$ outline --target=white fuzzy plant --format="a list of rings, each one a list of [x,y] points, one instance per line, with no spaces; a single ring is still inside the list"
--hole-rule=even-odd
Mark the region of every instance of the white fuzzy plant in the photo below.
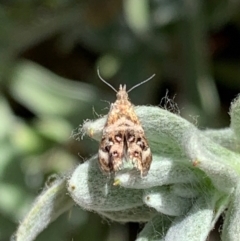
[[[114,221],[125,222],[131,221],[138,222],[146,222],[145,226],[138,236],[137,241],[205,241],[220,215],[224,212],[224,221],[221,236],[223,241],[240,241],[240,235],[240,112],[240,98],[238,97],[232,104],[230,112],[231,120],[230,128],[215,130],[199,130],[196,126],[177,115],[161,108],[141,106],[135,108],[143,126],[153,154],[153,161],[148,175],[142,178],[129,171],[118,173],[113,180],[102,174],[98,167],[97,155],[76,168],[69,177],[58,178],[49,184],[36,200],[31,209],[21,223],[12,239],[18,241],[33,241],[37,235],[62,213],[71,208],[74,202],[84,209],[96,212]],[[86,122],[83,126],[84,133],[99,141],[106,117],[97,120]]]

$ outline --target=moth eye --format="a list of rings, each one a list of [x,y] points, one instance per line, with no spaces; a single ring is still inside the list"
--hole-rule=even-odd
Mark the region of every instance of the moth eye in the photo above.
[[[118,155],[118,152],[116,151],[114,151],[112,155],[115,157],[119,156]]]
[[[122,140],[122,135],[120,134],[119,134],[115,135],[115,137],[116,141],[121,142]]]
[[[129,143],[130,142],[134,142],[135,140],[135,136],[133,135],[129,135],[128,138]]]

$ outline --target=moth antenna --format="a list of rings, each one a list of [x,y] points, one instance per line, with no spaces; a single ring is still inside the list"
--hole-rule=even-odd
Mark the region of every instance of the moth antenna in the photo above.
[[[147,82],[153,78],[155,78],[153,77],[157,74],[153,74],[152,76],[145,80],[137,84],[128,90],[127,93],[128,93],[137,87]]]
[[[98,76],[102,82],[103,82],[111,88],[117,93],[117,90],[109,83],[101,77],[99,68],[97,68],[97,72]]]

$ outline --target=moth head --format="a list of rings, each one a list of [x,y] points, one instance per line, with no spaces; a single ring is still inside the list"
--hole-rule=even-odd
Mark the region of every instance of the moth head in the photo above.
[[[119,90],[116,95],[118,101],[119,100],[124,99],[128,99],[128,95],[126,91],[126,85],[120,85]]]

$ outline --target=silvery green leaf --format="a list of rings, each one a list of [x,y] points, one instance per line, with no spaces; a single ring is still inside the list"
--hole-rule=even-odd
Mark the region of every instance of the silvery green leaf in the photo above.
[[[143,200],[146,205],[155,209],[159,212],[170,216],[179,216],[185,214],[190,207],[192,203],[192,199],[186,199],[175,195],[170,191],[168,187],[154,187],[156,188],[151,188],[147,189],[144,191]]]
[[[215,142],[192,124],[179,116],[157,107],[150,107],[142,106],[135,109],[144,128],[150,146],[153,153],[163,155],[169,155],[176,158],[179,157],[179,160],[183,161],[183,164],[192,165],[201,170],[210,178],[216,188],[226,193],[231,192],[232,187],[236,185],[240,171],[240,155],[225,148]],[[105,122],[105,117],[95,121],[86,122],[83,126],[82,131],[95,139],[99,139],[101,135],[103,126]]]
[[[206,136],[193,125],[180,117],[168,112],[155,107],[141,107],[141,111],[147,115],[143,118],[146,132],[158,134],[160,138],[162,133],[166,133],[167,137],[174,141],[181,150],[183,155],[185,155],[192,164],[207,174],[210,178],[215,186],[220,190],[228,193],[236,183],[238,179],[239,166],[240,162],[240,155],[229,150],[219,145]],[[151,136],[149,139],[151,145]],[[159,143],[160,146],[163,143]]]
[[[49,185],[45,189],[39,196],[33,204],[33,206],[20,224],[17,230],[12,239],[14,241],[30,241],[34,240],[37,235],[43,230],[53,221],[64,212],[72,207],[74,203],[70,197],[66,193],[66,179],[62,178],[56,178],[47,184]]]
[[[130,172],[121,173],[117,173],[115,177],[115,182],[124,187],[129,188],[138,188],[143,189],[156,186],[160,186],[165,185],[177,183],[194,183],[198,182],[201,177],[199,171],[193,168],[180,163],[184,162],[181,157],[169,156],[162,156],[153,154],[153,160],[149,171],[147,176],[142,178],[142,177],[134,175]]]
[[[192,183],[177,183],[171,186],[171,192],[177,196],[184,198],[195,198],[201,195],[202,190],[201,187],[196,184]]]
[[[164,238],[167,231],[172,223],[173,218],[160,214],[157,215],[145,225],[144,229],[140,232],[136,241],[165,241],[165,239]]]
[[[239,183],[233,194],[231,198],[230,206],[228,208],[224,222],[222,234],[222,240],[225,241],[236,241],[240,240],[240,225],[239,227],[240,219],[240,207],[239,209],[240,201],[240,181]]]
[[[97,212],[101,215],[108,218],[108,219],[119,222],[124,222],[122,223],[129,222],[146,222],[150,220],[153,216],[157,214],[157,211],[145,205],[137,207],[118,211],[109,211],[101,212],[103,211]]]
[[[100,211],[118,211],[127,209],[143,205],[142,196],[143,191],[139,189],[126,189],[122,187],[118,186],[114,186],[113,180],[106,176],[99,170],[97,158],[95,157],[82,164],[77,167],[70,178],[68,183],[68,187],[69,193],[77,204],[86,209]]]
[[[228,149],[233,151],[240,152],[240,143],[235,134],[231,128],[226,128],[222,129],[213,129],[203,130],[204,135],[208,137],[216,143]]]
[[[214,219],[212,221],[212,227],[213,229],[216,222],[217,222],[219,217],[222,215],[229,205],[231,198],[231,194],[227,195],[223,194],[225,195],[220,196],[220,197],[217,201],[215,207]]]
[[[206,241],[208,235],[212,228],[211,224],[214,217],[214,213],[215,201],[212,196],[204,196],[206,197],[200,196],[197,200],[193,205],[189,212],[185,215],[176,218],[173,222],[166,234],[164,241],[171,241],[175,240],[180,241]]]
[[[239,96],[232,102],[230,110],[231,122],[231,126],[230,126],[232,130],[233,130],[235,135],[238,140],[240,139],[240,100]]]
[[[203,131],[179,116],[157,107],[136,107],[136,112],[143,126],[153,154],[153,160],[148,175],[142,178],[131,170],[127,172],[122,171],[115,174],[115,180],[102,174],[98,166],[97,156],[78,166],[70,176],[68,182],[68,191],[73,200],[82,208],[92,210],[110,219],[122,222],[133,221],[148,221],[136,241],[174,241],[205,241],[209,233],[224,210],[231,204],[225,221],[223,235],[224,241],[239,241],[240,233],[238,229],[239,218],[238,206],[240,202],[239,188],[240,162],[239,145],[237,137],[238,133],[238,99],[232,104],[231,115],[231,128],[217,131],[209,130]],[[17,231],[16,237],[21,237],[22,234],[30,233],[32,239],[53,219],[49,210],[51,203],[51,187],[39,197],[45,198],[43,202],[49,206],[46,210],[46,219],[37,217],[36,213],[37,201]],[[83,124],[82,132],[99,141],[101,136],[106,117],[93,121],[87,121]],[[157,211],[169,215],[178,216],[173,219],[162,214],[152,217]],[[61,197],[60,192],[65,195],[65,184],[57,194]],[[66,209],[67,205],[63,205],[61,211]],[[33,240],[23,238],[18,240]],[[41,213],[40,217],[45,216]]]
[[[204,171],[206,175],[210,178],[214,186],[219,190],[223,192],[229,193],[236,184],[238,180],[238,175],[239,169],[238,165],[240,162],[240,155],[229,150],[217,144],[210,139],[204,136],[203,134],[196,130],[195,132],[189,135],[188,142],[184,142],[184,147],[186,154],[192,161],[194,166],[198,167],[200,170]]]

